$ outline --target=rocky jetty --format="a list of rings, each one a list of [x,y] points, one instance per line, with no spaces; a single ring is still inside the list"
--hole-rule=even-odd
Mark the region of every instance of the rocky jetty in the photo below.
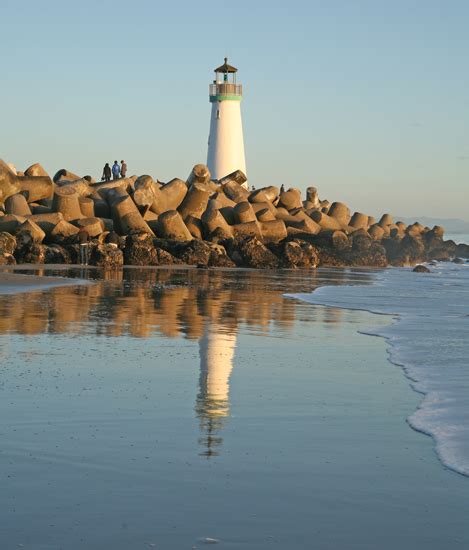
[[[20,174],[0,159],[0,264],[31,263],[75,264],[80,262],[79,231],[89,237],[88,264],[108,268],[115,268],[124,265],[148,266],[186,264],[202,267],[307,268],[321,266],[368,266],[375,267],[413,265],[432,260],[450,260],[456,257],[469,258],[469,246],[444,240],[444,230],[440,227],[427,228],[417,222],[408,226],[384,213],[378,221],[364,213],[350,211],[346,204],[319,199],[317,188],[309,187],[303,199],[300,189],[280,190],[276,185],[250,191],[245,188],[246,177],[240,170],[216,182],[205,165],[196,165],[185,181],[176,178],[164,184],[147,175],[136,176],[100,183],[89,176],[81,177],[63,168],[51,178],[40,164],[33,164]]]

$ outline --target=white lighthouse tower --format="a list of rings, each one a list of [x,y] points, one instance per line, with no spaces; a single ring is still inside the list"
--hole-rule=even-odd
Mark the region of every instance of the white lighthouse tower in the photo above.
[[[212,104],[207,164],[213,178],[219,179],[239,169],[246,174],[246,170],[243,135],[240,104],[242,99],[242,86],[236,82],[237,69],[229,65],[225,57],[223,65],[215,69],[216,78],[209,88],[209,97]]]

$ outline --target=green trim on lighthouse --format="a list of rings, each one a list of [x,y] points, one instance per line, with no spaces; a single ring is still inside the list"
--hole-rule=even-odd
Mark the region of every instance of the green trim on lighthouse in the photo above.
[[[242,96],[238,95],[216,95],[212,96],[209,96],[209,97],[211,103],[218,101],[230,100],[237,101],[242,101]]]

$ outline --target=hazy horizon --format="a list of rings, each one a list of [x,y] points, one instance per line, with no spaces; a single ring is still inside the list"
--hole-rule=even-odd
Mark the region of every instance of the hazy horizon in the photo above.
[[[469,173],[469,102],[467,95],[469,77],[464,68],[469,50],[467,27],[469,5],[461,1],[441,2],[342,2],[245,2],[216,6],[209,2],[165,4],[136,1],[131,4],[105,1],[98,5],[85,1],[74,7],[55,1],[15,3],[7,0],[2,6],[3,27],[0,42],[4,54],[4,84],[0,92],[3,109],[0,157],[22,169],[38,161],[52,174],[61,167],[100,178],[104,163],[125,158],[131,173],[147,173],[164,181],[174,177],[186,177],[194,163],[206,161],[210,108],[207,88],[224,56],[239,69],[239,81],[244,85],[243,120],[249,182],[257,187],[274,184],[304,188],[315,184],[322,198],[347,202],[352,209],[374,214],[387,211],[404,216],[424,215],[428,217],[469,219],[467,204]]]

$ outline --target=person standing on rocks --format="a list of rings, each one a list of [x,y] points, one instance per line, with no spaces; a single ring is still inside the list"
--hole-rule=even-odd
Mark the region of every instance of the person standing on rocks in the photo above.
[[[106,181],[107,182],[111,180],[111,169],[109,165],[109,163],[106,163],[103,170],[103,174],[101,179]]]
[[[115,180],[119,179],[120,175],[120,167],[117,161],[116,159],[112,167],[112,171],[113,179]]]
[[[120,173],[122,178],[125,178],[126,176],[127,170],[127,166],[124,160],[121,160],[121,164]]]
[[[81,228],[77,235],[77,239],[79,246],[79,261],[81,265],[88,265],[89,255],[89,246],[90,236],[86,229]]]

